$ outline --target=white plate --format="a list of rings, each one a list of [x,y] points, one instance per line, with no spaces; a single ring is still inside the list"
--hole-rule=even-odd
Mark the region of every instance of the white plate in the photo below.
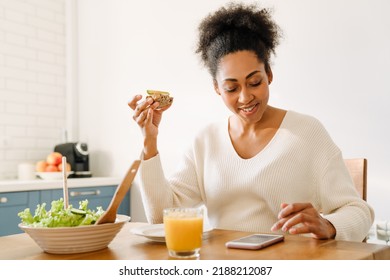
[[[131,233],[145,237],[153,241],[158,242],[165,242],[165,236],[164,225],[162,224],[152,224],[150,225],[143,226],[135,228],[134,228],[130,230]],[[212,229],[211,227],[207,227],[202,231],[205,233],[211,231]]]
[[[152,224],[150,225],[144,226],[131,229],[131,233],[138,235],[143,236],[152,240],[152,241],[159,242],[165,242],[165,235],[164,228],[163,224]]]
[[[62,172],[36,172],[36,176],[37,174],[41,179],[48,180],[57,180],[62,179],[63,175]],[[67,171],[67,176],[68,176],[74,173],[73,171],[69,171],[68,173]]]

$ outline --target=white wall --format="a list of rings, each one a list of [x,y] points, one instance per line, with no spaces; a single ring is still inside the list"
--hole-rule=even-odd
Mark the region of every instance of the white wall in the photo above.
[[[207,123],[227,116],[228,112],[213,90],[210,78],[194,53],[197,25],[204,16],[227,1],[191,1],[169,0],[164,1],[84,0],[78,2],[79,46],[80,139],[89,143],[91,151],[92,170],[94,174],[122,176],[132,160],[138,157],[142,146],[141,132],[131,118],[132,114],[126,103],[134,94],[142,93],[147,89],[169,90],[175,97],[174,105],[166,114],[160,129],[160,150],[167,174],[173,170],[184,143],[191,140],[195,131]],[[390,10],[390,2],[383,0],[370,0],[362,1],[348,0],[312,1],[308,0],[263,2],[274,8],[274,15],[285,35],[273,64],[274,80],[271,89],[270,104],[313,115],[322,121],[347,158],[356,157],[367,157],[369,161],[368,200],[376,210],[377,219],[390,219],[390,209],[388,205],[390,197],[389,181],[390,135],[386,123],[390,116],[390,85],[387,81],[390,67],[390,39],[389,33],[390,19],[387,15]],[[139,206],[139,196],[134,188],[133,205]],[[133,219],[141,219],[143,215],[133,209]]]
[[[17,164],[24,162],[29,162],[33,163],[46,157],[62,139],[63,132],[66,127],[66,82],[65,75],[66,57],[65,46],[66,42],[65,25],[65,0],[0,0],[0,179],[15,179],[17,174]]]

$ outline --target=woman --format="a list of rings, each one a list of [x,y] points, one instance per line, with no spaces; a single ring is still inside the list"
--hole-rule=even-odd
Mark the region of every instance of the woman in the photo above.
[[[319,121],[309,116],[269,106],[269,86],[273,78],[269,57],[275,51],[280,35],[279,28],[273,21],[268,10],[258,8],[254,5],[230,4],[205,18],[199,26],[199,41],[197,50],[213,79],[215,90],[232,114],[226,122],[211,124],[201,131],[186,154],[176,173],[169,179],[165,178],[157,147],[158,127],[163,114],[170,106],[157,110],[158,103],[149,98],[141,102],[142,96],[136,95],[128,104],[134,111],[134,119],[142,129],[144,137],[144,156],[140,173],[142,195],[148,220],[153,223],[161,223],[163,208],[177,206],[187,207],[205,204],[208,210],[208,218],[213,227],[254,232],[281,232],[293,234],[308,234],[317,239],[335,239],[361,241],[365,238],[374,219],[373,209],[359,197],[343,161],[342,154]]]

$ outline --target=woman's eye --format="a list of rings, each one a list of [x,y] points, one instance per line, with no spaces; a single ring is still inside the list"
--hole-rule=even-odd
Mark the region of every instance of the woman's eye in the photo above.
[[[225,88],[225,91],[231,93],[235,91],[237,89],[235,88]]]
[[[258,82],[249,84],[251,85],[250,86],[252,87],[256,87],[260,85],[261,83],[261,81]]]

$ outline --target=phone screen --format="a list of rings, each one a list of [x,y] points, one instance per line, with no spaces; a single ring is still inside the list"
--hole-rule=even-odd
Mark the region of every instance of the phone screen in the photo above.
[[[252,235],[236,240],[236,242],[253,243],[262,243],[272,239],[276,237],[268,235],[267,235]]]
[[[278,235],[258,234],[254,234],[245,237],[230,241],[226,243],[226,246],[230,248],[252,249],[258,249],[266,247],[270,245],[281,241],[285,239],[283,235]]]

